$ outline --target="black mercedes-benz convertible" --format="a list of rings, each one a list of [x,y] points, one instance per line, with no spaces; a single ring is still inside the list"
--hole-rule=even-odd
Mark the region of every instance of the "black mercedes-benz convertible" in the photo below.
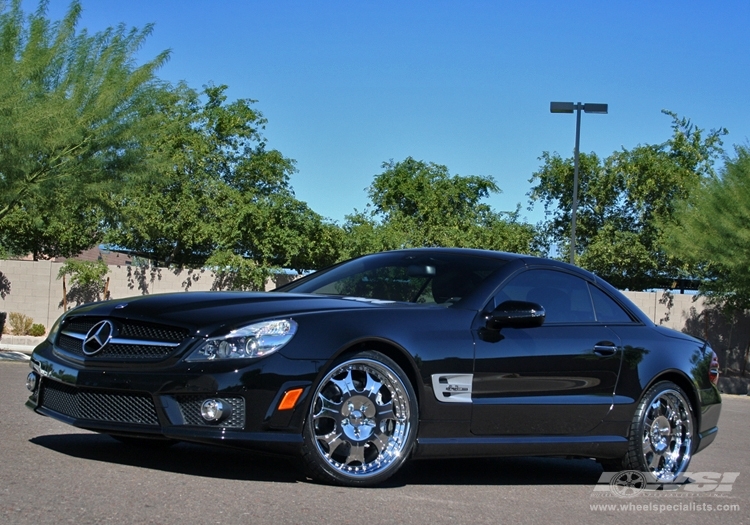
[[[85,305],[66,312],[32,354],[27,406],[41,414],[130,443],[167,444],[182,441],[241,447],[297,456],[311,479],[356,486],[376,484],[391,476],[409,459],[522,455],[571,456],[599,459],[607,469],[649,472],[657,481],[669,482],[686,470],[691,457],[715,439],[721,406],[716,355],[705,341],[655,325],[624,296],[598,277],[565,263],[515,254],[463,249],[410,249],[363,256],[308,275],[272,292],[191,292],[135,297]]]

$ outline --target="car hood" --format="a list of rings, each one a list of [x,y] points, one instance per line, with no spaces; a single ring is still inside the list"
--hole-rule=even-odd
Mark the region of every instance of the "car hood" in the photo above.
[[[81,315],[136,320],[186,328],[194,335],[208,335],[223,328],[230,328],[259,319],[315,312],[417,306],[409,304],[350,297],[336,297],[306,294],[255,292],[185,292],[136,297],[88,304],[69,311],[68,316]]]

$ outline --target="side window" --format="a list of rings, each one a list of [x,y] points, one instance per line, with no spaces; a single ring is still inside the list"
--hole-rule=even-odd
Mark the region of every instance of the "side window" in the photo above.
[[[596,287],[590,285],[590,289],[596,315],[597,322],[612,323],[621,323],[632,322],[631,318],[626,311],[621,308],[615,301],[602,291]]]
[[[561,271],[543,270],[529,270],[514,277],[499,293],[496,299],[496,304],[508,300],[528,301],[540,304],[545,309],[546,315],[545,323],[566,323],[595,322],[595,317],[587,282],[573,275]]]

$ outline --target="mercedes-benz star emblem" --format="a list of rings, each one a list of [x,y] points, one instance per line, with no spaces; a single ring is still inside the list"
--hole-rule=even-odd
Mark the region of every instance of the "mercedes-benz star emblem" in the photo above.
[[[109,342],[113,336],[115,331],[114,325],[109,321],[105,320],[97,323],[88,331],[84,340],[83,347],[83,353],[89,356],[93,355],[101,351]]]

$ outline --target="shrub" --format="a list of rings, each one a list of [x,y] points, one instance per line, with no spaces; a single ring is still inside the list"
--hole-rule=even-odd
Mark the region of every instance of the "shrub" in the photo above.
[[[14,335],[29,335],[33,322],[32,318],[21,313],[15,312],[11,312],[8,317],[9,323],[11,328],[10,333]]]
[[[29,333],[28,335],[36,337],[44,336],[46,332],[46,329],[44,325],[40,323],[34,323],[30,328]]]
[[[81,304],[93,302],[108,298],[108,285],[109,281],[106,275],[110,270],[103,261],[84,261],[68,260],[63,264],[58,273],[57,279],[63,279],[64,296],[60,304],[66,312],[70,303]],[[69,275],[69,283],[64,279]]]

